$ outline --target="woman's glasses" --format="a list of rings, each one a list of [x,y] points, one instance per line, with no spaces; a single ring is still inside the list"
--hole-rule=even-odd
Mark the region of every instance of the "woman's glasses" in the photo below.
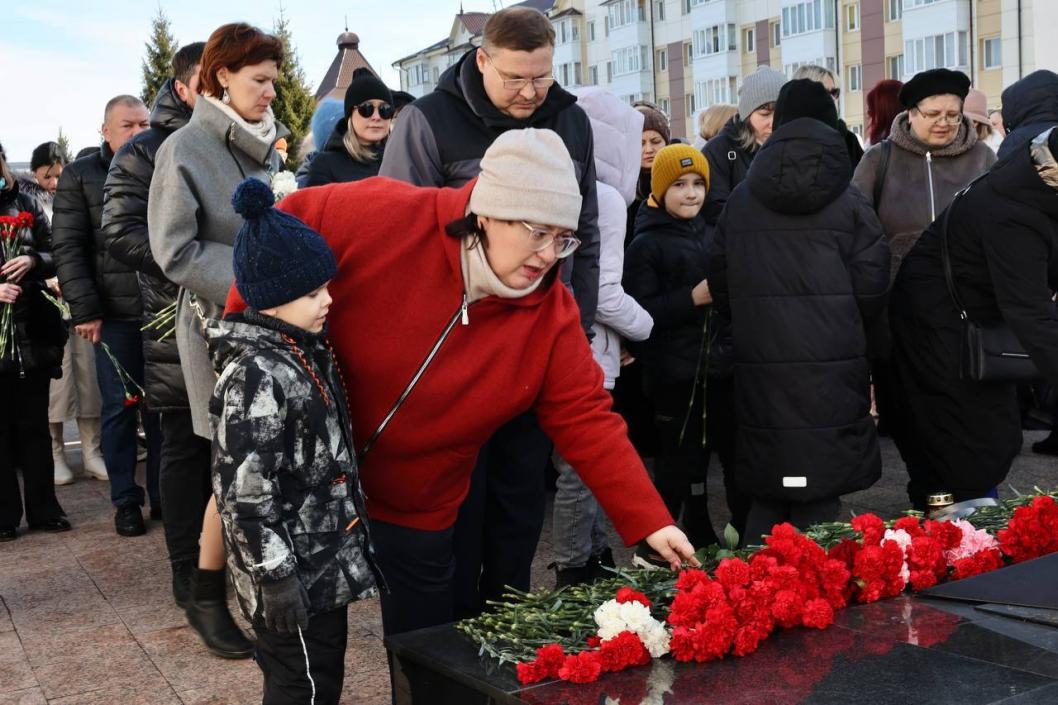
[[[376,111],[376,105],[370,102],[365,102],[356,106],[357,111],[361,117],[368,119],[372,117]],[[384,120],[392,119],[396,109],[391,105],[387,103],[382,103],[377,106],[377,110],[380,118]]]
[[[529,232],[529,249],[533,252],[540,252],[550,247],[555,247],[555,256],[560,259],[567,257],[573,253],[579,246],[581,242],[572,231],[566,231],[553,235],[549,230],[531,225],[523,221],[519,221]]]

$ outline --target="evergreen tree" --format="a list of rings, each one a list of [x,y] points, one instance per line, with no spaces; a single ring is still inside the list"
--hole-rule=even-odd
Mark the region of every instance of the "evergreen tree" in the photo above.
[[[152,31],[150,41],[145,44],[146,56],[142,62],[143,86],[141,94],[141,98],[148,107],[152,106],[158,92],[167,79],[171,76],[173,57],[179,49],[179,44],[171,33],[170,22],[163,10],[159,7],[158,13],[152,20]]]
[[[316,103],[311,87],[307,81],[293,45],[289,24],[281,7],[280,15],[274,24],[274,33],[283,42],[284,60],[275,85],[277,95],[272,104],[272,108],[277,120],[287,127],[292,134],[287,137],[288,149],[287,169],[294,170],[299,162],[298,147],[310,128],[311,119],[316,107]]]
[[[69,138],[63,133],[61,126],[60,127],[56,141],[58,145],[59,151],[67,165],[73,160],[70,150]]]

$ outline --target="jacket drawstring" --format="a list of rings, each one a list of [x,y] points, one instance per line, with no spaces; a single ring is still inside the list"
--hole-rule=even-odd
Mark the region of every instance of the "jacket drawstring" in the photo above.
[[[930,151],[927,151],[925,155],[927,170],[927,182],[929,187],[930,207],[931,214],[930,221],[932,222],[936,220],[934,186],[933,181],[931,163],[932,165],[932,156]]]

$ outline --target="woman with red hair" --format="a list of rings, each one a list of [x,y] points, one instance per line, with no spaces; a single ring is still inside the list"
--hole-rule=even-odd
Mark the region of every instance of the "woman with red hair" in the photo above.
[[[894,119],[903,109],[899,99],[899,92],[903,85],[902,81],[886,79],[878,82],[868,93],[866,98],[868,121],[867,137],[870,145],[877,144],[888,137]]]

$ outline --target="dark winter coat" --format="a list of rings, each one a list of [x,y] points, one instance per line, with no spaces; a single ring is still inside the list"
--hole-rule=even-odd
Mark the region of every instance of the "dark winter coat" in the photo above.
[[[705,323],[709,307],[694,305],[690,291],[707,276],[707,227],[701,215],[692,220],[675,219],[651,197],[641,205],[636,222],[635,237],[625,255],[623,283],[625,290],[653,317],[654,325],[649,339],[633,346],[637,357],[643,361],[645,385],[648,391],[675,385],[686,385],[688,395],[704,364]]]
[[[740,124],[739,117],[735,116],[725,124],[719,133],[710,139],[702,151],[709,163],[710,173],[709,187],[702,213],[708,224],[715,225],[733,189],[745,178],[756,153],[759,149],[748,151],[741,146],[739,138]]]
[[[852,169],[854,170],[864,155],[864,150],[855,134],[848,130],[846,123],[842,120],[838,120],[839,130],[846,147]]]
[[[151,114],[151,128],[135,136],[124,145],[113,158],[104,188],[104,202],[101,222],[107,250],[114,259],[136,271],[141,295],[144,322],[153,321],[159,313],[175,301],[178,287],[167,279],[151,253],[147,217],[149,190],[154,171],[155,154],[166,138],[189,121],[193,111],[177,96],[170,79],[161,88]],[[187,394],[175,338],[171,333],[162,340],[173,325],[166,325],[143,331],[143,347],[145,363],[145,387],[148,403],[152,411],[167,411],[188,408]]]
[[[322,151],[316,154],[309,167],[306,186],[316,186],[344,182],[356,181],[378,175],[385,147],[385,142],[379,145],[376,151],[376,157],[367,162],[358,161],[350,155],[344,143],[348,121],[340,121],[328,139]]]
[[[506,130],[530,128],[553,130],[561,137],[572,159],[583,199],[577,235],[582,242],[572,257],[563,263],[562,280],[571,284],[580,312],[584,330],[589,331],[594,319],[599,287],[599,257],[600,251],[593,136],[588,116],[576,104],[576,98],[556,83],[550,88],[542,105],[525,121],[504,115],[492,104],[484,90],[483,79],[474,59],[476,50],[471,50],[441,75],[435,90],[404,108],[388,141],[380,174],[419,186],[456,187],[463,185],[479,174],[481,158],[495,139]]]
[[[1022,445],[1019,407],[1014,384],[978,383],[960,378],[961,322],[943,277],[939,221],[928,229],[903,264],[892,293],[891,316],[894,344],[893,357],[903,412],[914,435],[907,444],[896,434],[902,452],[910,450],[909,464],[922,463],[937,474],[943,485],[934,489],[955,493],[957,498],[979,497],[1003,481]],[[1000,162],[951,208],[948,233],[953,273],[959,294],[972,320],[985,323],[1005,321],[1052,385],[1058,384],[1058,319],[1051,293],[1058,289],[1058,165],[1051,156],[1039,162],[1050,164],[1039,174],[1027,144]]]
[[[756,156],[745,181],[732,192],[716,234],[710,261],[710,289],[720,315],[730,320],[734,335],[735,387],[738,429],[735,473],[742,490],[758,498],[795,502],[815,501],[870,487],[880,476],[881,462],[875,426],[871,418],[865,324],[883,308],[889,280],[889,252],[878,219],[862,194],[850,184],[851,171],[846,148],[838,132],[811,118],[800,118],[775,131]]]
[[[20,192],[17,181],[12,188],[0,191],[0,216],[13,216],[24,211],[33,215],[33,227],[20,229],[18,236],[18,254],[31,256],[35,263],[18,284],[23,290],[13,305],[14,336],[16,349],[14,357],[0,356],[0,375],[6,376],[32,372],[42,372],[53,378],[61,377],[62,358],[67,337],[66,326],[57,307],[45,299],[42,292],[46,290],[44,280],[54,275],[55,269],[51,251],[51,238],[50,225],[41,205],[35,198]],[[10,404],[16,400],[5,400]]]
[[[1058,123],[1058,75],[1049,70],[1038,70],[1011,85],[1004,90],[1001,97],[1003,121],[1008,133],[1001,144],[997,156],[1002,159],[1028,145],[1030,141],[1047,128]]]
[[[53,205],[53,243],[57,274],[64,298],[70,307],[72,323],[76,325],[100,319],[126,321],[141,321],[142,305],[136,274],[132,268],[120,262],[107,252],[101,224],[104,188],[113,153],[105,142],[100,152],[76,160],[65,167],[60,177]]]
[[[296,575],[308,593],[310,614],[318,614],[375,594],[376,575],[344,389],[338,368],[325,338],[252,311],[221,321],[211,319],[204,330],[219,378],[209,408],[213,437],[213,491],[222,520],[229,568],[243,612],[250,621],[261,618],[260,585]]]

